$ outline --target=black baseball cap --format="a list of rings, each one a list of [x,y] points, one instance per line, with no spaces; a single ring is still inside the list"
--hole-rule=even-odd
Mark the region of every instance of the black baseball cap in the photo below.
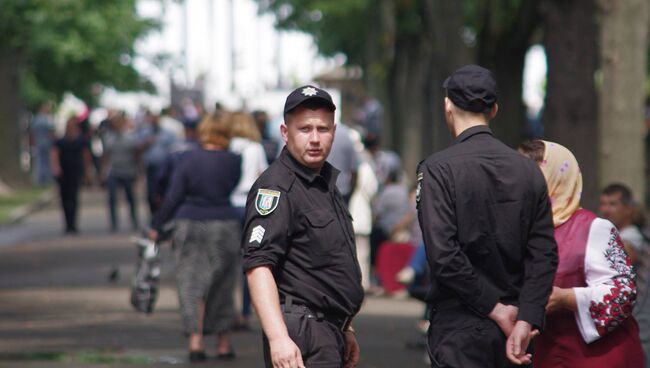
[[[480,66],[471,64],[463,67],[455,71],[444,81],[443,86],[446,89],[447,95],[455,105],[464,110],[477,113],[482,113],[492,108],[497,101],[498,90],[496,81],[491,71]]]
[[[284,112],[285,114],[292,110],[301,104],[309,100],[320,100],[329,108],[333,111],[337,109],[329,93],[322,89],[311,85],[306,85],[296,89],[289,94],[284,105]]]

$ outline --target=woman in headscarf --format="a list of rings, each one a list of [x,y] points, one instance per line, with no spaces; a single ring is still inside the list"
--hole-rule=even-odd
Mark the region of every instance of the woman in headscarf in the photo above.
[[[546,325],[542,334],[535,341],[534,368],[591,367],[643,367],[643,356],[637,323],[631,315],[636,297],[635,275],[629,257],[625,252],[617,230],[613,224],[580,207],[580,200],[582,189],[582,176],[574,155],[566,148],[556,143],[537,140],[523,143],[518,150],[537,162],[545,177],[551,202],[559,259],[553,290],[546,308],[547,312]]]

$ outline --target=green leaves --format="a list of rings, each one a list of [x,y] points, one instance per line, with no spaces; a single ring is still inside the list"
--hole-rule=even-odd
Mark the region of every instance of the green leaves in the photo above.
[[[32,105],[45,96],[60,97],[64,92],[69,91],[91,103],[94,98],[92,87],[96,84],[110,85],[118,89],[138,89],[146,85],[132,66],[131,61],[135,55],[134,42],[148,31],[157,28],[157,23],[149,19],[142,19],[137,16],[135,6],[136,0],[0,0],[0,53],[19,54],[21,62],[21,91],[28,104]]]
[[[303,31],[314,36],[321,53],[325,55],[333,55],[340,52],[346,55],[350,64],[358,64],[362,56],[364,37],[368,27],[372,26],[369,19],[369,14],[372,4],[372,0],[258,0],[261,9],[275,14],[277,18],[277,26],[282,29]]]

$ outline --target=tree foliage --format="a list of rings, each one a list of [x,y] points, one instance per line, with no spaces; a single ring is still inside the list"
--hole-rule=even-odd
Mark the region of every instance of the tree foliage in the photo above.
[[[393,122],[389,133],[393,148],[413,147],[412,142],[401,142],[409,138],[402,135],[406,127],[424,130],[421,152],[411,155],[421,157],[445,144],[447,132],[435,129],[428,130],[431,124],[440,124],[443,117],[440,86],[446,75],[467,62],[476,62],[496,71],[503,90],[504,113],[500,115],[497,135],[512,145],[521,140],[525,112],[521,100],[521,75],[512,75],[523,70],[524,56],[533,34],[540,24],[536,10],[539,0],[488,0],[481,2],[468,0],[453,2],[441,0],[258,0],[262,10],[275,13],[280,28],[301,30],[313,35],[321,52],[327,56],[339,52],[346,55],[349,64],[362,66],[364,73],[364,81],[371,95],[382,98]],[[415,103],[413,98],[425,98],[421,103]],[[413,108],[420,110],[413,115]]]
[[[137,39],[156,26],[153,20],[138,18],[134,0],[0,0],[0,55],[17,55],[19,60],[20,90],[23,98],[30,106],[46,98],[58,98],[67,90],[89,102],[94,98],[93,88],[96,84],[110,86],[123,90],[138,89],[151,86],[141,79],[131,63],[135,55],[134,44]]]
[[[282,29],[303,31],[312,35],[315,39],[322,54],[330,56],[339,53],[345,54],[350,64],[361,64],[365,40],[364,35],[370,25],[366,16],[373,0],[259,0],[262,11],[273,12],[277,17],[277,26]]]

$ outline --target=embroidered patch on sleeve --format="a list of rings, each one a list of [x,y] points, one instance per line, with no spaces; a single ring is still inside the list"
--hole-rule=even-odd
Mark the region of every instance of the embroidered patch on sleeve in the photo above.
[[[265,189],[259,189],[255,201],[255,207],[257,211],[260,215],[265,216],[271,213],[276,209],[278,205],[281,192],[273,190]]]
[[[416,197],[416,202],[418,202],[420,201],[421,189],[423,177],[423,173],[418,173],[417,178]]]
[[[265,232],[265,228],[260,225],[258,225],[252,229],[250,238],[249,243],[254,243],[256,242],[261,245]]]

